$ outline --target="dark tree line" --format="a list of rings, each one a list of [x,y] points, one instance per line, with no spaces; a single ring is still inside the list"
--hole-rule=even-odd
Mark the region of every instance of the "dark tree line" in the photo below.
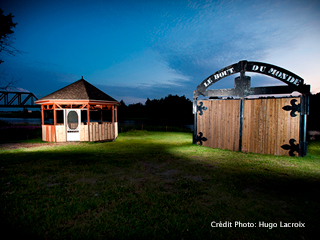
[[[309,101],[309,114],[307,118],[307,127],[308,131],[313,130],[315,130],[320,131],[320,106],[319,108],[320,102],[320,92],[316,94],[310,96]]]
[[[159,122],[164,121],[167,123],[169,122],[176,125],[180,123],[183,124],[193,124],[192,101],[183,96],[172,95],[168,95],[167,97],[159,99],[155,99],[151,100],[148,98],[145,104],[139,103],[134,104],[126,105],[122,99],[120,102],[121,105],[118,108],[118,117],[119,121],[131,119],[148,119]],[[320,110],[319,106],[320,102],[320,93],[316,93],[318,94],[311,95],[309,101],[309,114],[307,118],[307,127],[308,131],[313,130],[320,131]]]
[[[118,108],[118,116],[119,120],[136,119],[149,119],[155,121],[164,121],[169,122],[173,124],[179,124],[177,123],[186,124],[193,124],[192,101],[188,99],[185,96],[169,95],[167,97],[159,99],[155,99],[151,100],[148,98],[145,104],[139,103],[127,105],[121,99],[120,104],[121,104]]]

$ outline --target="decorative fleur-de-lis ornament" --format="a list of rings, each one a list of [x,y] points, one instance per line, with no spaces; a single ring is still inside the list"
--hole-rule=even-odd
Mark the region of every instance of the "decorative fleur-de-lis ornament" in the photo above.
[[[296,104],[297,100],[295,99],[293,99],[290,101],[291,105],[292,106],[288,105],[287,105],[282,108],[286,111],[291,111],[290,113],[291,117],[295,117],[298,116],[294,113],[297,112],[301,112],[301,106],[300,104]]]
[[[203,137],[203,133],[201,132],[199,132],[199,137],[197,134],[197,142],[200,142],[200,145],[204,144],[203,143],[203,141],[207,141],[207,138],[205,137]]]
[[[281,148],[283,148],[285,150],[290,150],[289,153],[290,156],[295,156],[294,151],[295,153],[295,151],[299,153],[299,144],[295,144],[296,140],[294,139],[290,139],[289,142],[289,144],[282,145]]]
[[[198,107],[197,105],[197,111],[201,112],[199,114],[199,115],[203,115],[203,111],[207,110],[208,108],[205,106],[203,106],[203,102],[200,102]]]

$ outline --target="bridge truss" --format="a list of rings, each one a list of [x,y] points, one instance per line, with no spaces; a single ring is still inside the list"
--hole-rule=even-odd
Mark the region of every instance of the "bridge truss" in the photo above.
[[[40,108],[40,106],[39,105],[35,105],[34,101],[39,99],[32,93],[30,92],[24,92],[4,91],[0,91],[0,107],[4,107],[15,108],[13,107],[22,108]]]

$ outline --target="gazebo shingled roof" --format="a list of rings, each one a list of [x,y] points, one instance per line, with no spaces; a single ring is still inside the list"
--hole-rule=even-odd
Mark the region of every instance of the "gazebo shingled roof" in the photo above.
[[[67,86],[48,95],[38,100],[38,101],[45,100],[94,100],[105,101],[116,102],[117,104],[117,100],[116,100],[100,90],[82,78],[82,79],[79,80]]]

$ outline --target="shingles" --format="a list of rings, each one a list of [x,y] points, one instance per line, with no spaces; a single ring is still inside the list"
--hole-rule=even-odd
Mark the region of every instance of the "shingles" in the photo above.
[[[60,99],[67,100],[65,99],[72,100],[98,100],[109,101],[113,101],[117,102],[117,100],[116,100],[100,90],[82,78],[82,79],[79,80],[67,86],[48,95],[38,100],[56,100]]]

